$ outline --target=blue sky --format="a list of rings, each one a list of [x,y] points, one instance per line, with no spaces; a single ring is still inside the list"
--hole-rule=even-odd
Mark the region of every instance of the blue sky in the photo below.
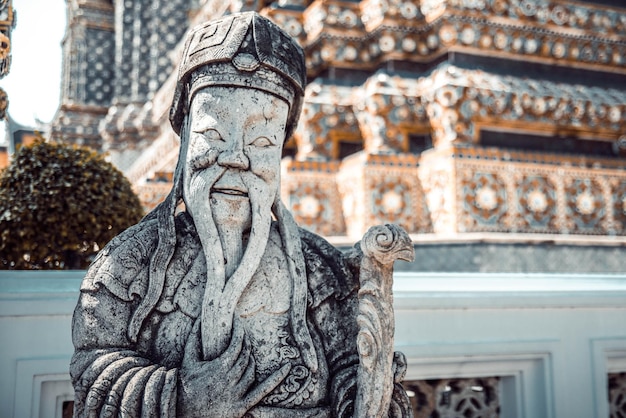
[[[12,62],[9,74],[0,81],[0,86],[8,93],[9,103],[8,114],[20,124],[34,127],[36,119],[46,122],[51,121],[58,107],[60,96],[62,56],[61,45],[65,30],[66,21],[65,0],[13,0],[13,7],[16,11],[17,25],[12,32],[11,41]]]

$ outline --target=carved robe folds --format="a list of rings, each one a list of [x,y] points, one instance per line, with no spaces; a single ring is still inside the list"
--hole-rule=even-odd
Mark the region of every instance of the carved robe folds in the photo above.
[[[76,392],[75,417],[99,416],[176,417],[177,373],[182,361],[187,340],[200,316],[206,278],[206,264],[193,223],[185,212],[176,218],[177,247],[167,270],[165,287],[157,306],[144,321],[136,343],[128,337],[128,326],[132,315],[148,288],[148,261],[156,246],[157,220],[136,225],[114,239],[101,253],[90,269],[81,287],[81,295],[73,318],[73,339],[76,349],[70,369]],[[298,292],[288,273],[280,236],[273,224],[263,260],[237,307],[234,321],[244,329],[245,339],[251,346],[255,364],[255,379],[262,381],[284,364],[291,364],[288,377],[247,414],[254,417],[310,416],[341,417],[353,416],[359,358],[357,349],[358,281],[358,260],[348,259],[324,240],[304,230],[300,231],[307,272],[307,292]],[[290,310],[295,302],[291,295],[305,294],[307,322],[318,364],[317,371],[310,370],[294,340]],[[390,409],[392,416],[406,416],[408,404],[400,386],[396,385]],[[213,416],[208,405],[205,416]]]

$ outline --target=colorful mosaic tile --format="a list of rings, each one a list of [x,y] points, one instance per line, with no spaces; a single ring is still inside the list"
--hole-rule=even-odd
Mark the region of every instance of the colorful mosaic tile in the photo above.
[[[613,214],[616,225],[616,229],[621,233],[624,233],[626,230],[626,179],[622,179],[621,181],[616,181],[616,184],[611,192],[611,194],[613,201]]]
[[[551,179],[534,175],[530,175],[523,178],[517,188],[517,192],[519,197],[518,206],[518,211],[522,221],[520,229],[538,232],[548,232],[555,229],[556,225],[557,206],[556,189]]]
[[[597,233],[603,230],[601,223],[606,216],[607,209],[601,185],[599,179],[586,178],[578,179],[566,179],[565,183],[566,209],[566,215],[570,221],[572,231],[578,233]]]
[[[291,211],[297,223],[302,227],[323,235],[329,236],[344,235],[345,231],[344,219],[341,208],[341,202],[338,194],[336,180],[337,163],[326,163],[318,162],[314,164],[317,170],[312,170],[312,163],[291,161],[282,166],[289,174],[283,178],[281,193],[285,202]],[[309,169],[302,170],[304,164]]]
[[[478,172],[463,171],[459,179],[462,225],[469,231],[478,231],[482,230],[497,231],[502,230],[502,221],[508,209],[507,200],[507,194],[505,184],[500,175],[496,173]]]
[[[622,195],[626,193],[626,172],[622,169],[599,168],[608,164],[599,159],[595,167],[586,168],[586,157],[552,156],[552,165],[540,161],[531,162],[533,153],[517,152],[513,162],[511,153],[503,150],[483,149],[476,147],[469,151],[456,147],[449,157],[455,162],[459,176],[459,199],[463,205],[459,213],[460,231],[494,231],[511,232],[585,234],[603,235],[626,234],[623,227],[624,217],[621,205]]]
[[[402,225],[409,233],[426,232],[431,230],[430,221],[427,211],[424,193],[418,178],[418,157],[408,154],[372,155],[361,153],[344,160],[338,175],[338,186],[342,197],[344,214],[349,237],[357,239],[371,226],[383,223],[396,223]]]

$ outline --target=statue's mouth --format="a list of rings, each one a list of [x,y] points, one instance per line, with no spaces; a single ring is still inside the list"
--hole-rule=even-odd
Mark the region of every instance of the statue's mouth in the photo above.
[[[236,197],[248,197],[248,193],[246,191],[238,189],[230,188],[215,188],[211,189],[211,194],[219,194]]]
[[[211,189],[211,195],[235,198],[237,197],[242,198],[248,198],[248,189],[242,179],[240,173],[229,171],[231,170],[226,170],[213,185]]]

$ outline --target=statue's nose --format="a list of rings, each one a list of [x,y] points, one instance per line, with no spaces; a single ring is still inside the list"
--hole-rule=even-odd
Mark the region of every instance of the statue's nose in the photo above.
[[[233,168],[243,170],[247,170],[249,167],[249,161],[248,157],[244,154],[242,150],[238,149],[230,150],[226,150],[220,153],[217,160],[218,164],[224,167]]]

